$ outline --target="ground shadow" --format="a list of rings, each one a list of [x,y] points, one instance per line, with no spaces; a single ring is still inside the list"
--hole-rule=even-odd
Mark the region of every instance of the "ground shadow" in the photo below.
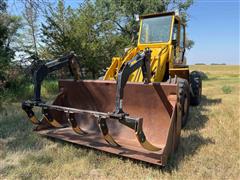
[[[201,104],[198,106],[191,106],[190,108],[189,117],[188,121],[186,125],[183,129],[185,131],[191,130],[194,132],[189,135],[185,137],[181,137],[180,143],[178,148],[176,152],[170,157],[168,165],[164,168],[162,168],[162,171],[171,173],[174,170],[178,170],[179,165],[185,157],[189,156],[189,157],[194,155],[197,151],[197,150],[203,146],[211,144],[215,144],[214,139],[210,138],[205,138],[200,134],[199,130],[205,127],[205,125],[209,119],[208,115],[207,117],[207,112],[209,111],[209,107],[221,103],[222,101],[220,98],[214,99],[209,98],[203,94]]]
[[[198,130],[204,128],[206,123],[208,120],[208,118],[206,114],[208,110],[208,107],[218,104],[222,102],[221,98],[213,99],[209,98],[204,95],[202,97],[201,104],[198,106],[190,106],[188,121],[185,127],[184,126],[184,130]]]

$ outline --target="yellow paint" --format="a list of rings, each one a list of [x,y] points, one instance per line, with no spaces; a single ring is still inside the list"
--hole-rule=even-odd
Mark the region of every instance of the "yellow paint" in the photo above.
[[[116,80],[118,72],[122,65],[130,60],[140,51],[144,50],[145,48],[149,48],[152,50],[150,66],[151,72],[151,82],[162,82],[165,74],[166,66],[167,62],[169,64],[169,68],[174,68],[174,47],[172,44],[172,38],[174,22],[175,19],[181,22],[179,17],[175,15],[170,15],[168,16],[172,16],[171,29],[170,27],[169,41],[167,42],[161,43],[141,44],[140,41],[140,37],[139,35],[137,47],[132,48],[127,51],[123,57],[116,57],[112,58],[112,62],[106,73],[104,77],[104,80]],[[143,77],[140,67],[139,69],[132,73],[129,78],[128,81],[135,82],[143,82]],[[142,28],[142,18],[140,22],[140,27],[139,34],[141,34]],[[180,31],[180,29],[177,30]],[[169,69],[166,70],[169,71]]]

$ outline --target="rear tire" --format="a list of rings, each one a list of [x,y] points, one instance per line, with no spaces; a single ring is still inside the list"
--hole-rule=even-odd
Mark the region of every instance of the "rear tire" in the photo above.
[[[194,72],[191,72],[190,77],[190,85],[191,89],[190,104],[194,106],[195,106],[199,105],[201,101],[202,91],[202,79],[200,73],[196,71],[192,71]]]
[[[180,105],[180,109],[182,114],[181,127],[184,127],[186,124],[188,120],[189,109],[190,101],[190,93],[189,84],[187,80],[186,79],[178,78],[178,85],[179,91],[178,89],[178,94]]]

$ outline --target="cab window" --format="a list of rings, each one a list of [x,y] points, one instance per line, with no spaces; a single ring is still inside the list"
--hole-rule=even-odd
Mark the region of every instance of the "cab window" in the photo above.
[[[169,40],[170,32],[171,28],[172,16],[160,16],[162,17],[158,17],[143,19],[142,22],[142,27],[140,35],[140,43],[155,43],[168,42]]]
[[[184,30],[184,25],[181,25],[180,32],[180,47],[183,48],[184,48],[184,36],[185,38],[184,33],[185,35]]]

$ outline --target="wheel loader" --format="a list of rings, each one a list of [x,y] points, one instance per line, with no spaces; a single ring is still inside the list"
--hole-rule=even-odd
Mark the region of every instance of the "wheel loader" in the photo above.
[[[83,146],[118,155],[162,166],[166,165],[169,157],[173,154],[179,144],[181,129],[187,122],[189,109],[189,104],[198,105],[201,100],[201,92],[202,84],[200,74],[195,71],[190,73],[189,68],[186,64],[185,53],[185,27],[180,18],[173,12],[146,15],[140,17],[140,28],[137,46],[133,48],[128,49],[122,57],[113,57],[111,65],[108,68],[102,80],[80,80],[79,67],[77,56],[72,52],[55,60],[46,63],[39,66],[35,71],[33,76],[34,86],[34,99],[22,102],[22,109],[26,112],[29,119],[35,126],[34,131],[41,135],[59,139]],[[69,65],[70,72],[74,75],[72,79],[60,79],[58,83],[59,85],[59,93],[52,103],[47,103],[41,99],[41,85],[44,79],[48,74]],[[34,113],[34,108],[41,108],[42,112],[42,118],[37,118]]]

